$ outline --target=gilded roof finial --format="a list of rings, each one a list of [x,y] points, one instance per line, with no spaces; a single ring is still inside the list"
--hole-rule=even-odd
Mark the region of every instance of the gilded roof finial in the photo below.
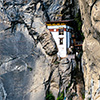
[[[57,14],[56,16],[56,20],[61,21],[62,19],[62,14]]]

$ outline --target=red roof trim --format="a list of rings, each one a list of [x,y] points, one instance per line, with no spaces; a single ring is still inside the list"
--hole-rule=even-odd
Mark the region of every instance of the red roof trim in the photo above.
[[[60,30],[58,29],[49,29],[50,32],[58,32]],[[66,28],[64,28],[64,31],[66,31]]]

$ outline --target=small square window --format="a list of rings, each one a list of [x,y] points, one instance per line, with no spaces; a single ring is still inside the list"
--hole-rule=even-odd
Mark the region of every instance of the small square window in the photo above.
[[[60,28],[59,31],[59,35],[64,35],[64,28]]]
[[[63,45],[63,38],[59,38],[59,44],[62,45]]]

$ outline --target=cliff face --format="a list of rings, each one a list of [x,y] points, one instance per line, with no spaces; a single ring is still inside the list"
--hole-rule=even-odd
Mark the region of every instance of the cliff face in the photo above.
[[[34,24],[32,23],[35,28],[35,33],[34,31],[31,27],[31,18],[33,21],[33,14],[34,10],[37,10],[40,6],[40,5],[34,2],[33,3],[33,5],[30,6],[30,4],[32,4],[32,2],[30,1],[26,2],[26,4],[23,3],[23,1],[14,1],[8,0],[6,1],[0,1],[0,73],[1,79],[3,83],[2,87],[4,86],[5,92],[8,95],[4,95],[4,93],[4,92],[1,92],[1,98],[0,100],[37,100],[40,98],[42,99],[40,100],[44,100],[45,96],[45,88],[44,81],[48,79],[50,73],[50,69],[49,65],[51,62],[52,57],[46,57],[45,51],[42,47],[40,43],[38,43],[37,37],[42,35],[43,34],[48,32],[49,35],[47,39],[49,38],[49,40],[44,42],[46,43],[44,44],[49,43],[53,44],[48,47],[53,46],[52,49],[55,48],[57,49],[54,41],[42,20],[42,18],[41,16],[37,17],[34,17]],[[29,9],[26,11],[27,8],[32,6],[32,9]],[[44,14],[43,13],[42,9],[40,14]],[[2,89],[0,86],[0,91],[2,91]],[[34,7],[34,5],[36,5],[36,9]],[[35,34],[33,39],[33,33]],[[21,17],[23,18],[21,21]],[[30,10],[32,11],[29,12],[29,10]],[[4,96],[2,97],[3,94]]]
[[[0,100],[41,100],[45,100],[45,95],[47,91],[47,90],[51,90],[55,96],[56,98],[58,94],[58,93],[63,90],[64,87],[59,83],[61,82],[61,76],[63,79],[64,85],[68,85],[71,79],[70,73],[71,71],[70,64],[67,60],[67,59],[62,60],[59,62],[55,62],[57,58],[56,54],[57,52],[57,47],[53,38],[51,34],[46,27],[45,22],[47,21],[58,20],[57,15],[61,13],[63,19],[69,19],[74,17],[77,12],[79,8],[77,5],[77,1],[75,0],[74,3],[70,0],[39,0],[0,0],[0,75],[1,79]],[[70,92],[68,93],[69,97],[70,97]],[[58,63],[60,63],[59,67]],[[63,78],[66,77],[66,79]],[[61,85],[60,87],[59,84]]]
[[[85,87],[86,92],[85,95],[85,100],[90,100],[88,99],[95,100],[100,100],[100,69],[99,71],[100,67],[100,1],[98,0],[79,0],[79,2],[83,24],[82,31],[84,32],[85,38],[83,45],[83,65],[84,71]]]

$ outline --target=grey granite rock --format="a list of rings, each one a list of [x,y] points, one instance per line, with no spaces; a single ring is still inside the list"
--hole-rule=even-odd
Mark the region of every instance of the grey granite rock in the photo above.
[[[84,71],[85,87],[85,100],[91,99],[94,100],[99,100],[100,98],[100,94],[98,94],[98,89],[100,93],[99,86],[100,88],[99,78],[100,72],[99,68],[100,69],[100,40],[100,12],[99,14],[100,10],[100,1],[98,0],[79,0],[79,2],[81,13],[83,24],[82,31],[84,32],[85,38],[83,45],[83,60],[84,64],[83,65]]]
[[[54,40],[51,34],[47,28],[46,29],[45,21],[54,20],[56,15],[52,16],[54,15],[56,9],[56,14],[60,13],[63,9],[64,7],[65,0],[60,0],[59,2],[54,0],[4,0],[0,1],[0,77],[4,80],[2,80],[4,88],[0,87],[0,100],[2,100],[2,94],[3,95],[4,95],[4,99],[3,100],[41,100],[39,99],[44,100],[45,98],[45,91],[46,93],[44,81],[47,81],[50,75],[51,69],[50,65],[52,64],[52,61],[58,50]],[[58,84],[59,82],[58,72],[57,68],[54,68],[55,70],[52,80],[55,76],[57,79],[55,78],[55,82],[51,84],[51,88],[54,87],[57,92],[53,92],[56,98],[59,90]],[[64,70],[69,67],[65,65],[59,69]],[[4,93],[5,94],[1,93],[2,89],[5,89]],[[39,37],[43,37],[41,41],[37,38]],[[52,9],[52,14],[51,12]],[[56,57],[54,60],[55,61]]]
[[[2,82],[0,78],[0,100],[6,100],[7,94],[5,90]]]

